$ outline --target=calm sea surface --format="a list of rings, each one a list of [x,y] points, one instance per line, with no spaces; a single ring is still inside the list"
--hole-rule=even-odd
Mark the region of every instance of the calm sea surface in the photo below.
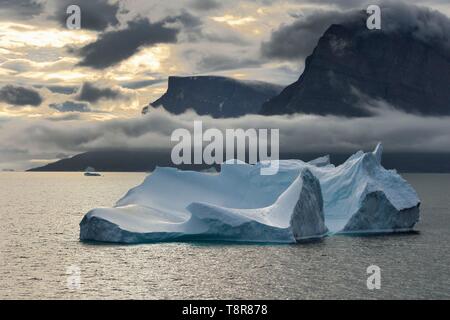
[[[330,237],[321,242],[295,245],[241,245],[202,243],[181,244],[160,244],[128,246],[83,244],[78,241],[79,224],[84,214],[93,207],[113,205],[128,189],[139,184],[144,179],[145,174],[107,173],[102,178],[86,177],[79,173],[0,173],[0,298],[7,299],[25,298],[38,299],[106,298],[121,299],[208,299],[310,299],[331,298],[335,299],[422,298],[450,298],[450,175],[409,174],[404,176],[417,190],[422,200],[422,222],[417,226],[418,234],[365,237]],[[371,265],[378,265],[382,271],[382,290],[368,291],[366,284],[366,268]],[[80,286],[74,286],[72,279],[80,271]]]

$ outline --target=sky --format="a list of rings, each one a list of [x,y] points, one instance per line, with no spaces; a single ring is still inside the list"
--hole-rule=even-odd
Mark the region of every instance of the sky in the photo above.
[[[142,108],[158,98],[166,91],[168,77],[174,75],[223,75],[240,79],[265,81],[285,85],[296,81],[304,68],[304,62],[327,27],[350,12],[367,8],[363,1],[351,0],[320,1],[316,0],[168,0],[164,1],[144,0],[0,0],[0,168],[24,169],[97,148],[164,145],[172,129],[192,118],[192,114],[175,117],[161,111],[143,119],[140,115]],[[341,148],[369,147],[383,136],[363,134],[367,127],[358,120],[298,116],[287,118],[272,118],[289,133],[299,122],[304,125],[298,134],[324,136],[312,146],[304,139],[305,149],[330,149],[333,145],[332,141],[340,141]],[[450,134],[442,123],[445,119],[422,119],[422,128],[433,143],[414,146],[406,143],[405,118],[418,123],[418,119],[392,114],[388,105],[377,117],[399,122],[402,133],[396,132],[386,140],[393,141],[387,148],[438,149],[442,141],[448,141]],[[66,27],[66,8],[73,3],[81,7],[81,30],[71,30]],[[408,1],[438,11],[446,20],[450,15],[450,3],[446,0]],[[245,128],[267,122],[258,116],[248,116],[231,124],[228,120],[214,121],[216,126],[239,125]],[[167,124],[167,128],[155,124],[156,118]],[[329,138],[323,133],[331,131],[338,135]],[[370,137],[363,142],[357,134]],[[351,130],[344,130],[342,123],[350,126]]]

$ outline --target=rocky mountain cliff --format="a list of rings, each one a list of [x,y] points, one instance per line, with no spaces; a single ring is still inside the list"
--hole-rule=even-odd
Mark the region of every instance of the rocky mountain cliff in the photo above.
[[[195,76],[193,77],[169,77],[168,84],[168,90],[162,97],[143,109],[143,114],[147,113],[152,107],[157,107],[161,106],[171,113],[180,114],[189,109],[194,109],[199,115],[210,115],[215,118],[237,117],[247,114],[256,114],[260,112],[262,104],[281,92],[282,87],[276,85],[263,82],[249,81],[242,81],[224,77],[208,76]]]
[[[384,100],[395,108],[411,113],[426,115],[450,115],[450,53],[438,47],[427,43],[413,36],[413,33],[387,32],[380,30],[369,30],[359,24],[355,25],[332,25],[321,38],[312,55],[307,58],[304,71],[299,80],[286,88],[277,96],[264,103],[261,113],[267,115],[301,113],[325,115],[329,114],[347,116],[368,116],[374,111],[363,107],[367,98]]]

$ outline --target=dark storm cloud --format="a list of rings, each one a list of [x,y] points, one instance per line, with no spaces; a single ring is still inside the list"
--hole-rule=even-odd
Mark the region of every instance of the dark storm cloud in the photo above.
[[[361,25],[361,32],[365,32],[366,7],[360,6],[364,9],[359,9],[348,11],[316,11],[298,19],[291,24],[283,24],[277,30],[273,31],[269,40],[262,43],[261,49],[263,57],[289,60],[303,59],[310,54],[311,54],[319,39],[331,24],[348,24],[357,23]],[[415,6],[400,2],[385,1],[380,4],[382,12],[382,32],[398,32],[411,35],[422,41],[448,53],[450,49],[450,19],[442,13],[428,8]]]
[[[0,15],[6,17],[13,18],[11,17],[23,18],[32,17],[38,15],[43,12],[44,6],[41,2],[34,0],[0,0],[0,9],[1,7]]]
[[[20,106],[24,106],[28,105],[33,106],[39,106],[43,100],[39,93],[35,90],[23,87],[10,85],[6,85],[0,89],[0,101],[11,105]]]
[[[308,0],[307,2],[314,4],[322,5],[326,4],[346,9],[353,8],[359,8],[363,9],[367,8],[367,4],[366,6],[367,1],[355,0]],[[372,1],[373,4],[375,4],[379,1]]]
[[[83,84],[77,97],[77,100],[86,101],[91,103],[95,103],[102,99],[111,100],[121,98],[125,98],[120,91],[108,88],[100,88],[89,82]]]
[[[189,2],[189,6],[194,9],[200,11],[207,11],[220,8],[223,5],[219,2],[221,1],[213,0],[190,0]]]
[[[301,0],[312,4],[323,5],[327,5],[336,7],[344,9],[358,9],[365,10],[369,4],[375,4],[382,3],[384,2],[379,0],[375,0],[369,1],[371,0]],[[391,2],[404,3],[419,4],[423,5],[428,4],[448,4],[448,0],[407,0],[409,1],[401,0],[391,0]],[[295,2],[301,2],[298,0],[292,0]]]
[[[201,26],[203,24],[202,20],[198,17],[192,14],[186,10],[182,10],[180,14],[174,16],[170,16],[164,19],[164,22],[170,23],[174,23],[178,22],[184,27],[188,29],[196,28]]]
[[[67,102],[50,104],[49,107],[56,110],[60,112],[90,112],[91,110],[88,104],[86,103],[82,103],[71,101],[65,101]]]
[[[68,16],[66,12],[68,6],[73,5],[78,5],[81,10],[81,28],[97,31],[103,31],[109,26],[115,26],[119,24],[117,17],[120,7],[118,1],[113,2],[106,0],[58,0],[55,17],[60,24],[65,27],[67,18]]]
[[[176,43],[179,29],[168,27],[164,21],[153,23],[146,19],[141,18],[134,21],[130,21],[125,29],[117,30],[104,33],[95,41],[83,47],[78,52],[82,56],[82,60],[78,65],[90,67],[97,69],[104,69],[127,59],[137,52],[141,48],[145,46],[150,46],[162,43]]]
[[[450,18],[438,11],[429,8],[410,5],[404,3],[390,2],[386,2],[382,7],[382,30],[388,32],[397,32],[410,34],[419,40],[424,42],[439,49],[450,58]]]
[[[322,34],[333,24],[341,23],[348,20],[353,19],[361,13],[355,12],[325,11],[316,11],[303,17],[299,17],[296,21],[288,25],[283,24],[276,30],[272,32],[270,39],[262,44],[261,49],[263,57],[291,60],[303,59],[312,53],[313,50]]]

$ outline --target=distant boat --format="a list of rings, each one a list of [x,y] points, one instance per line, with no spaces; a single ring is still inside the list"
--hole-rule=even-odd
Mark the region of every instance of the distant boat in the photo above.
[[[100,176],[102,175],[98,172],[96,172],[94,168],[90,167],[87,167],[85,171],[84,176]]]

